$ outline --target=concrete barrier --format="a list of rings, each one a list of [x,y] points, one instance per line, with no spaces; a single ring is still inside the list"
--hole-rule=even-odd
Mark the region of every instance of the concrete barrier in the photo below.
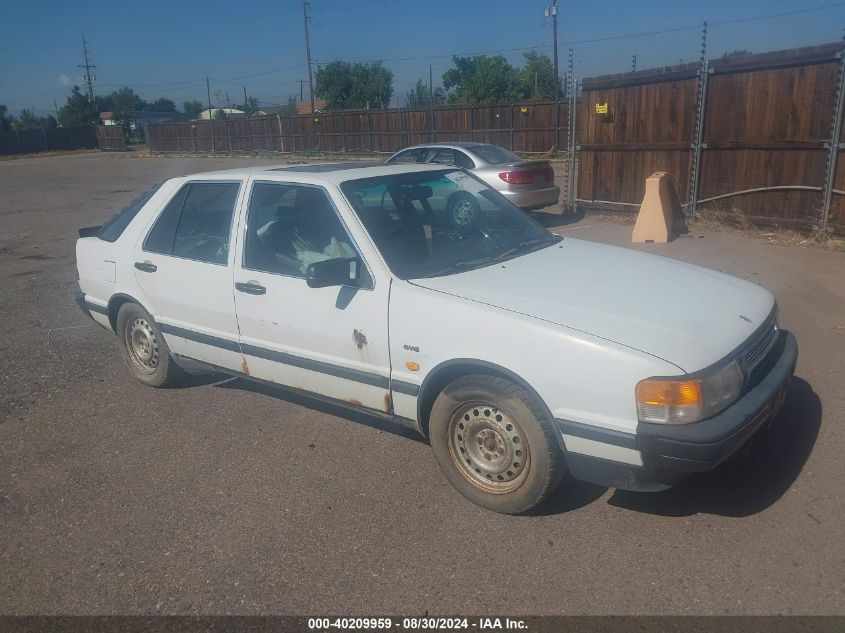
[[[677,194],[671,177],[668,172],[656,172],[646,179],[646,191],[637,218],[632,237],[632,243],[666,243],[676,237],[683,227],[683,216]]]

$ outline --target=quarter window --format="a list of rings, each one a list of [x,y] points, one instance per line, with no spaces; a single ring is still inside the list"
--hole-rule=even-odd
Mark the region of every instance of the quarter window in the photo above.
[[[184,185],[157,219],[144,244],[144,250],[217,264],[226,264],[228,260],[231,227],[235,204],[240,186],[238,182],[195,182]]]
[[[357,257],[357,253],[349,236],[340,221],[325,191],[319,188],[285,184],[258,182],[253,187],[249,205],[244,256],[244,268],[296,277],[304,277],[308,264],[329,259]]]

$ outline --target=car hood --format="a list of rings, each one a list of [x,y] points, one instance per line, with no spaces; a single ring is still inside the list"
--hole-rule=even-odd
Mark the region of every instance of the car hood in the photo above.
[[[525,315],[596,336],[642,351],[670,362],[686,373],[696,371],[720,360],[746,340],[768,317],[774,306],[774,296],[758,285],[705,268],[625,248],[567,238],[558,244],[503,262],[453,275],[412,280],[419,286]]]

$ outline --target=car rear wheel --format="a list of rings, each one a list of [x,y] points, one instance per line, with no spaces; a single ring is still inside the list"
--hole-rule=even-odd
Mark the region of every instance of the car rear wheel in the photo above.
[[[432,409],[429,428],[430,439],[436,460],[447,479],[459,492],[476,504],[500,513],[513,514],[525,512],[543,501],[557,486],[565,472],[564,457],[556,439],[554,426],[535,397],[522,387],[500,377],[481,375],[470,375],[455,380],[440,393]]]
[[[155,387],[163,387],[173,384],[183,377],[184,373],[174,361],[158,326],[149,314],[140,305],[133,303],[126,303],[119,308],[117,319],[117,328],[118,342],[122,357],[133,375],[144,384]]]
[[[476,200],[468,193],[460,192],[453,195],[448,202],[449,221],[458,228],[468,228],[473,226],[478,222],[480,214],[480,209]]]

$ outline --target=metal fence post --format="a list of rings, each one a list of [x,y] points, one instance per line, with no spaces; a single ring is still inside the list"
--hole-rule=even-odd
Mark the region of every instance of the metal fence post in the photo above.
[[[578,79],[575,82],[575,93],[573,97],[573,105],[574,109],[573,122],[572,151],[573,160],[572,161],[572,187],[571,185],[573,211],[577,213],[578,193],[578,178],[579,168],[578,153],[579,149],[578,140],[578,95],[582,85],[582,80]]]
[[[580,80],[573,80],[572,83],[573,90],[571,99],[570,112],[569,116],[571,123],[570,145],[568,149],[569,157],[569,164],[570,168],[568,173],[569,183],[567,188],[569,199],[569,207],[573,213],[577,208],[577,198],[576,194],[577,182],[576,178],[577,164],[577,120],[578,98],[578,92],[580,84]]]
[[[373,136],[372,121],[372,113],[368,108],[367,112],[368,130],[368,138],[369,148],[370,154],[374,152]]]
[[[473,105],[471,101],[469,104],[469,123],[470,137],[470,141],[474,141],[474,116]]]
[[[513,151],[514,145],[514,131],[513,108],[513,99],[511,96],[508,101],[509,115],[510,141],[510,151]]]
[[[233,152],[231,136],[229,123],[228,116],[224,120],[224,125],[226,133],[227,138],[228,150],[228,155],[232,155]]]
[[[707,20],[703,24],[700,63],[698,74],[698,85],[696,109],[695,134],[691,148],[692,152],[688,190],[688,206],[687,215],[691,220],[695,220],[697,209],[697,199],[700,180],[700,163],[706,108],[707,92],[710,70],[709,63],[706,57]]]
[[[818,231],[820,236],[826,235],[829,225],[830,209],[837,168],[843,112],[845,108],[845,37],[843,43],[843,50],[838,55],[840,60],[839,73],[839,81],[837,85],[835,110],[831,128],[831,136],[828,148],[827,165],[823,197],[822,211]]]
[[[404,120],[402,112],[401,106],[398,106],[397,111],[398,111],[400,134],[400,148],[407,146],[404,124]]]
[[[707,92],[710,74],[714,71],[709,65],[709,61],[705,60],[700,71],[701,77],[699,84],[700,97],[697,106],[696,127],[694,143],[692,147],[693,152],[689,186],[689,203],[688,216],[695,221],[697,210],[699,185],[701,180],[701,152],[706,146],[703,142],[703,135],[706,119]]]

